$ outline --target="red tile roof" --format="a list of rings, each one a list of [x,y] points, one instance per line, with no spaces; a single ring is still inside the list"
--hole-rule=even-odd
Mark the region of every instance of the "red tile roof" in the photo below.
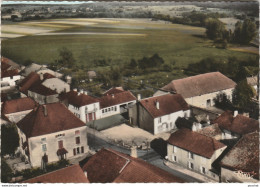
[[[226,111],[213,121],[213,123],[217,123],[221,129],[225,129],[227,130],[241,135],[249,133],[256,131],[259,131],[259,123],[258,121],[253,119],[239,114],[235,117],[233,117],[233,112],[229,111]]]
[[[27,94],[29,88],[34,84],[40,84],[41,80],[40,82],[40,77],[37,73],[33,72],[31,72],[26,78],[22,80],[19,84],[20,89],[19,90],[24,93]]]
[[[181,129],[171,134],[170,138],[168,139],[168,143],[196,154],[207,158],[211,158],[215,151],[221,148],[225,147],[225,145],[218,141],[212,138],[190,130],[188,129]]]
[[[253,177],[254,178],[259,180],[259,135],[258,131],[253,133],[247,134],[242,137],[237,143],[225,156],[222,160],[220,164],[222,167],[233,170],[234,171],[238,170],[242,170],[244,172],[250,172]]]
[[[32,137],[48,134],[57,132],[85,126],[84,122],[83,122],[67,109],[63,104],[59,103],[50,103],[52,104],[40,105],[28,114],[21,120],[17,123],[17,125],[27,137],[27,138]],[[46,107],[47,114],[45,117],[44,111],[44,107]]]
[[[114,87],[110,89],[103,93],[104,97],[106,95],[109,95],[119,93],[124,92],[124,89],[121,87]]]
[[[124,91],[122,92],[109,95],[103,96],[99,99],[100,103],[100,108],[104,108],[116,105],[123,103],[134,101],[136,100],[136,97],[129,91]]]
[[[2,106],[2,111],[4,114],[8,114],[20,112],[28,110],[30,110],[34,109],[37,105],[35,101],[30,98],[18,98],[20,99],[9,100],[4,102]]]
[[[44,174],[28,180],[22,182],[25,183],[89,183],[89,182],[83,171],[78,164],[70,166],[69,166],[52,172]]]
[[[169,91],[173,91],[177,93],[182,95],[184,98],[188,98],[205,94],[215,92],[232,88],[235,88],[236,84],[235,82],[230,79],[219,72],[210,72],[212,73],[207,73],[189,77],[181,79],[175,80],[174,80],[167,85],[161,88],[163,90]]]
[[[82,169],[87,172],[89,181],[96,183],[107,183],[111,182],[122,183],[144,183],[144,182],[148,183],[155,182],[153,183],[164,182],[178,182],[180,183],[185,181],[169,173],[138,158],[134,158],[130,156],[116,151],[111,149],[104,149],[103,147],[100,151],[90,158],[90,160],[84,165]]]
[[[56,91],[49,88],[41,84],[39,84],[31,86],[28,90],[33,91],[31,92],[37,93],[44,96],[48,96],[58,94]]]
[[[9,64],[8,63],[9,59],[7,59],[3,57],[1,59],[1,78],[14,76],[19,74],[19,73],[18,69],[16,69]]]
[[[1,72],[4,71],[8,70],[8,69],[12,66],[8,64],[6,60],[6,58],[5,60],[2,56],[1,61]]]
[[[68,103],[74,106],[79,107],[99,102],[99,100],[95,98],[90,96],[83,93],[79,94],[78,92],[71,90],[70,92],[64,93],[60,96],[60,98],[63,102],[63,100],[68,100]]]
[[[14,76],[19,75],[19,71],[16,69],[13,69],[11,70],[2,71],[1,74],[1,78],[10,77]]]
[[[143,107],[150,113],[152,117],[156,118],[157,117],[166,115],[179,111],[183,110],[184,111],[189,109],[189,106],[180,94],[164,94],[166,95],[162,95],[145,99],[141,100],[140,102]],[[159,109],[156,108],[156,101],[160,102],[159,103]]]

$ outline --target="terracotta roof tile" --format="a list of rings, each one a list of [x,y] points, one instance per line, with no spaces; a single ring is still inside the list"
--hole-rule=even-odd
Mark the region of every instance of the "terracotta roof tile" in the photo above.
[[[121,87],[114,87],[110,89],[103,93],[104,97],[106,95],[109,95],[119,93],[124,92],[124,89]]]
[[[234,88],[236,85],[236,83],[230,79],[219,72],[213,72],[211,73],[207,73],[189,77],[181,79],[175,80],[174,80],[167,85],[161,88],[162,90],[178,92],[176,93],[181,94],[184,98],[188,98],[205,94],[219,91],[231,88]]]
[[[17,126],[24,132],[27,137],[27,138],[53,133],[66,130],[75,128],[85,126],[84,122],[83,122],[67,109],[63,104],[59,103],[50,103],[52,104],[40,105],[28,114],[21,120],[17,123]],[[47,114],[45,117],[44,111],[44,107],[46,107]]]
[[[140,102],[143,107],[155,118],[161,116],[167,115],[175,112],[183,110],[184,111],[189,109],[189,106],[180,94],[164,94],[166,95],[162,95],[145,99],[141,100]],[[156,108],[156,101],[160,102],[159,103],[159,109]]]
[[[4,114],[8,114],[30,110],[34,109],[36,106],[36,102],[30,98],[18,98],[20,99],[9,100],[4,102],[2,106],[2,111]]]
[[[8,70],[8,69],[12,66],[8,64],[6,59],[2,57],[1,60],[1,72],[4,71]]]
[[[225,147],[225,145],[218,141],[212,138],[190,130],[188,129],[181,129],[171,134],[170,138],[168,139],[168,143],[186,150],[198,155],[208,158],[211,158],[215,151],[221,148]]]
[[[217,123],[221,129],[225,129],[230,131],[241,135],[244,134],[250,133],[255,131],[259,131],[259,123],[258,121],[253,119],[239,114],[235,117],[233,117],[233,112],[229,111],[226,111],[213,121],[213,123]]]
[[[40,84],[40,77],[37,73],[33,72],[32,72],[26,77],[24,77],[26,78],[22,80],[19,84],[20,89],[19,90],[24,93],[27,94],[29,88],[34,84]]]
[[[28,180],[22,182],[25,183],[89,183],[89,182],[83,171],[78,164],[70,166],[69,166],[52,172],[44,174]]]
[[[227,168],[233,170],[241,170],[244,172],[250,172],[253,177],[254,178],[259,180],[259,135],[258,131],[253,133],[247,134],[242,137],[237,143],[225,156],[222,160],[220,164],[222,167]]]
[[[69,92],[61,94],[60,98],[63,102],[63,100],[68,100],[68,103],[74,106],[79,107],[99,102],[99,100],[95,98],[85,94],[84,93],[78,94],[78,92],[72,90]]]
[[[46,96],[53,95],[57,94],[57,93],[56,91],[49,88],[41,84],[36,84],[38,85],[32,85],[28,90],[32,91],[33,92],[38,93],[38,94]]]
[[[2,71],[1,74],[1,78],[10,77],[14,76],[19,75],[19,71],[16,69],[13,69],[11,70]]]
[[[104,108],[116,105],[123,103],[134,101],[136,100],[136,97],[129,91],[124,91],[122,92],[109,95],[103,96],[99,99],[100,103],[100,108]]]
[[[145,183],[158,182],[184,182],[183,180],[169,173],[138,158],[134,158],[130,156],[116,151],[111,149],[101,149],[100,151],[90,158],[90,160],[83,166],[83,170],[87,171],[89,180],[90,182],[101,183],[115,182],[116,183],[138,183],[136,182],[142,183],[147,182]]]

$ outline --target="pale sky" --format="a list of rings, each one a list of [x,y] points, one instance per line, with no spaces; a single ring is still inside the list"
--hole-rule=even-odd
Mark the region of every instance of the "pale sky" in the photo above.
[[[77,4],[88,3],[92,3],[95,1],[5,1],[1,0],[1,4]]]

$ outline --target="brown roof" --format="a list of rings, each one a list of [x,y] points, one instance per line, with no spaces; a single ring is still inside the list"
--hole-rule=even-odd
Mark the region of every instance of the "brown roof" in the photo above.
[[[1,78],[7,77],[11,77],[14,76],[19,75],[19,71],[17,69],[14,69],[10,70],[6,70],[1,72]]]
[[[103,148],[97,153],[93,156],[90,159],[83,167],[83,171],[87,171],[89,181],[96,183],[106,183],[110,182],[123,183],[138,183],[136,182],[142,183],[147,182],[145,183],[154,182],[184,182],[183,180],[169,173],[138,158],[134,158],[130,156],[116,151],[111,149],[108,150]]]
[[[6,59],[2,57],[1,60],[1,72],[8,70],[8,69],[12,66],[8,64]]]
[[[48,134],[57,132],[71,129],[84,126],[85,124],[64,106],[63,104],[59,103],[50,103],[52,104],[40,105],[28,114],[21,120],[17,123],[17,126],[24,132],[27,137],[27,138],[32,137]],[[45,117],[44,112],[44,107],[46,107],[47,114]]]
[[[225,145],[218,141],[212,138],[190,130],[188,129],[183,128],[183,129],[177,131],[171,134],[170,138],[168,139],[168,143],[186,150],[198,155],[208,158],[211,158],[215,151],[221,148],[225,147]]]
[[[9,61],[9,59],[2,57],[1,60],[1,78],[14,76],[19,74],[19,73],[18,69],[17,69],[13,67],[8,63]]]
[[[124,89],[121,87],[114,87],[110,89],[103,93],[103,95],[109,95],[119,93],[124,92]]]
[[[40,77],[37,73],[33,72],[31,72],[26,78],[22,80],[19,84],[20,89],[19,90],[24,93],[27,94],[29,88],[34,84],[40,84]]]
[[[85,94],[84,93],[78,94],[78,92],[72,90],[69,92],[65,93],[60,96],[60,99],[63,100],[68,100],[68,103],[74,106],[79,107],[87,105],[94,103],[99,102],[99,100],[95,98]]]
[[[247,134],[242,137],[237,143],[225,156],[222,160],[220,164],[223,167],[233,170],[241,170],[244,172],[250,172],[253,177],[254,178],[259,179],[259,135],[258,131],[253,133]]]
[[[180,94],[164,94],[166,95],[162,95],[145,99],[141,100],[140,102],[143,107],[155,118],[161,116],[167,115],[181,110],[188,110],[189,108],[188,104],[186,102]],[[159,103],[159,109],[156,108],[156,101],[160,102]]]
[[[25,183],[89,183],[89,182],[83,171],[78,164],[70,166],[69,166],[52,172],[44,174],[28,180],[22,182]]]
[[[217,123],[221,129],[225,129],[227,130],[241,135],[244,134],[250,133],[255,131],[259,131],[259,122],[256,120],[239,114],[235,117],[233,117],[233,112],[230,111],[226,111],[213,121],[213,123]]]
[[[163,90],[169,91],[173,91],[177,93],[182,95],[184,98],[188,98],[205,94],[219,91],[231,88],[234,88],[236,85],[236,83],[230,79],[219,72],[210,72],[212,73],[207,73],[189,77],[181,79],[175,80],[174,80],[167,85],[161,88]]]
[[[23,111],[30,110],[34,109],[36,106],[36,102],[30,98],[26,97],[28,98],[22,98],[11,100],[5,101],[2,106],[2,112],[5,114],[9,114]]]
[[[129,91],[124,91],[122,92],[109,95],[103,96],[99,99],[100,103],[100,108],[104,108],[116,105],[123,103],[124,103],[136,100],[136,97]]]
[[[37,85],[32,85],[28,90],[32,91],[33,92],[38,93],[38,94],[46,96],[53,95],[57,94],[57,93],[56,91],[49,88],[41,84],[35,84]]]

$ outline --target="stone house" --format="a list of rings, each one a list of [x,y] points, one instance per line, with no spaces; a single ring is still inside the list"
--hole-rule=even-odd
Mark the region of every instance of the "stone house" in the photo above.
[[[217,173],[212,169],[212,164],[221,154],[225,150],[227,146],[216,140],[212,138],[190,130],[188,129],[181,129],[171,134],[168,140],[167,151],[167,159],[172,162],[174,162],[184,167],[199,173],[208,177],[216,181],[219,181],[219,177]]]
[[[29,98],[18,98],[20,99],[9,100],[5,101],[2,105],[2,114],[3,114],[12,122],[16,123],[22,119],[38,105],[36,103],[33,99]]]
[[[44,86],[51,89],[52,90],[54,90],[59,94],[63,92],[69,92],[70,90],[70,85],[62,80],[58,78],[54,77],[56,78],[50,78],[43,81],[42,84]]]
[[[0,84],[1,82],[1,88],[3,89],[12,87],[16,86],[16,82],[21,79],[21,75],[20,77],[19,72],[20,70],[14,67],[8,63],[8,60],[10,59],[2,58],[1,59],[1,79]]]
[[[189,77],[172,81],[168,84],[155,93],[154,96],[156,96],[170,92],[181,94],[184,98],[188,104],[204,108],[209,107],[214,105],[214,99],[220,94],[226,93],[228,99],[232,101],[232,94],[235,87],[236,83],[230,79],[219,72],[210,72],[212,73],[207,73]]]
[[[220,163],[221,169],[221,182],[236,183],[234,182],[249,183],[259,183],[259,132],[254,132],[242,136],[242,137],[237,143],[224,157],[221,161]]]
[[[127,155],[117,151],[110,149],[103,148],[94,155],[84,164],[82,168],[84,172],[86,172],[88,179],[91,183],[181,183],[185,182],[185,181],[176,176],[173,175],[155,166],[148,163],[141,159],[135,157],[134,150],[132,150],[132,156]]]
[[[177,94],[166,94],[164,95],[147,98],[140,100],[132,107],[129,110],[129,115],[130,123],[139,127],[151,133],[156,134],[169,131],[177,128],[175,123],[178,117],[190,117],[190,112],[189,107],[181,95]]]
[[[75,89],[71,91],[63,94],[60,96],[60,100],[67,106],[70,111],[84,122],[86,123],[91,121],[94,120],[99,119],[101,118],[101,114],[99,101],[98,99],[91,96],[87,95],[87,92],[82,92],[84,91],[77,92],[77,89]]]
[[[114,92],[110,92],[100,98],[99,98],[101,114],[101,118],[102,118],[122,113],[127,112],[129,107],[130,107],[136,103],[136,97],[129,91],[124,91],[116,92],[112,91]]]
[[[79,164],[75,164],[61,169],[56,170],[52,172],[47,173],[33,178],[23,181],[23,183],[89,183],[89,181],[87,178],[87,177],[81,168]]]
[[[213,123],[216,123],[222,131],[222,139],[230,139],[239,138],[243,135],[253,132],[258,131],[259,133],[259,123],[257,120],[238,114],[238,112],[236,110],[234,113],[230,111],[226,111],[213,121]]]
[[[27,158],[30,163],[32,167],[36,167],[43,166],[48,163],[52,163],[64,158],[69,159],[81,156],[89,151],[87,140],[87,128],[84,123],[69,111],[63,104],[59,103],[50,103],[52,104],[40,105],[29,113],[21,120],[17,124],[20,141],[19,151]]]

